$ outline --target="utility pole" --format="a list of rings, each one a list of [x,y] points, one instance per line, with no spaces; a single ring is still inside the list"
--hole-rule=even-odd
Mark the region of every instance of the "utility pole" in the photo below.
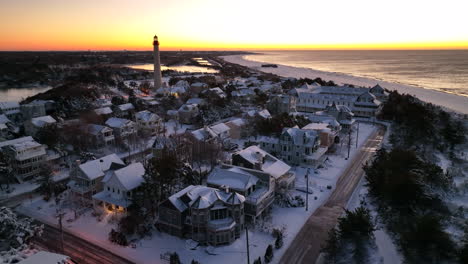
[[[357,129],[356,144],[356,148],[358,148],[358,144],[359,132],[359,121],[357,124]]]
[[[249,244],[248,231],[247,226],[245,226],[246,236],[247,252],[247,264],[250,264],[250,259]]]
[[[306,176],[306,211],[308,211],[308,204],[309,188],[309,176],[310,168],[308,168],[307,171],[305,178]]]
[[[65,254],[64,248],[63,231],[62,219],[64,214],[63,212],[58,212],[58,216],[59,224],[60,233],[61,245],[62,253]]]
[[[347,159],[349,159],[350,155],[351,139],[351,127],[349,128],[348,139],[348,152]]]

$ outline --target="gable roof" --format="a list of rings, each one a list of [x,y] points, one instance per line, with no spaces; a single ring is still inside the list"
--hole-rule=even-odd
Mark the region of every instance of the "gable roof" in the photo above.
[[[141,120],[146,122],[148,121],[160,119],[161,118],[157,115],[147,110],[142,111],[138,112],[135,114],[135,118],[138,120]]]
[[[80,165],[79,166],[80,169],[86,177],[90,180],[92,180],[105,175],[105,172],[108,171],[113,163],[121,165],[125,165],[123,161],[115,154],[111,154],[106,156],[99,159],[93,160]]]
[[[114,171],[109,177],[106,176],[103,180],[103,182],[108,182],[113,176],[121,183],[124,188],[128,191],[132,190],[137,187],[144,182],[143,174],[145,174],[145,170],[141,162],[137,162],[139,163],[134,163],[127,166]]]
[[[107,126],[115,128],[120,128],[128,124],[134,123],[130,120],[121,118],[111,117],[113,118],[109,118],[105,123]]]
[[[102,107],[104,108],[99,108],[94,110],[95,113],[99,115],[108,115],[113,113],[112,109],[109,107]]]
[[[262,149],[255,145],[251,146],[235,153],[243,158],[253,165],[253,164],[257,163],[261,163],[261,170],[269,174],[277,179],[289,171],[291,167],[281,160],[280,160]]]
[[[56,120],[50,116],[48,114],[47,116],[43,116],[34,118],[31,119],[31,123],[37,127],[42,127],[48,124],[51,124],[56,123]]]

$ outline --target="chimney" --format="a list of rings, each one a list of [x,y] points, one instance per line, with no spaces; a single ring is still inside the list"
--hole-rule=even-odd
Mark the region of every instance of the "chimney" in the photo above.
[[[221,185],[220,188],[220,190],[224,191],[225,193],[229,193],[229,186],[225,185]]]

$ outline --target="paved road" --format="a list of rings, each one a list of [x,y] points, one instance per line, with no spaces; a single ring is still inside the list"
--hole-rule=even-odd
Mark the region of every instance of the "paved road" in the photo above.
[[[327,239],[328,231],[336,225],[338,219],[343,213],[347,203],[360,180],[364,174],[362,167],[365,163],[372,155],[381,142],[385,131],[380,129],[370,135],[367,141],[355,155],[351,163],[342,174],[338,180],[335,189],[325,204],[318,208],[309,218],[290,245],[280,260],[280,264],[288,264],[305,263],[314,264],[320,254],[320,249]]]
[[[71,257],[76,263],[83,264],[129,264],[134,263],[98,246],[88,242],[72,234],[64,232],[64,247],[65,251],[64,254]],[[60,231],[56,228],[46,224],[44,224],[44,231],[41,237],[35,238],[32,242],[38,246],[52,252],[62,253],[60,240]]]

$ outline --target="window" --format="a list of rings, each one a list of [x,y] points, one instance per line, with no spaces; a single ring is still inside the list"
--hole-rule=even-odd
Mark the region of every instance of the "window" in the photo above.
[[[107,187],[107,190],[110,191],[110,187]]]

